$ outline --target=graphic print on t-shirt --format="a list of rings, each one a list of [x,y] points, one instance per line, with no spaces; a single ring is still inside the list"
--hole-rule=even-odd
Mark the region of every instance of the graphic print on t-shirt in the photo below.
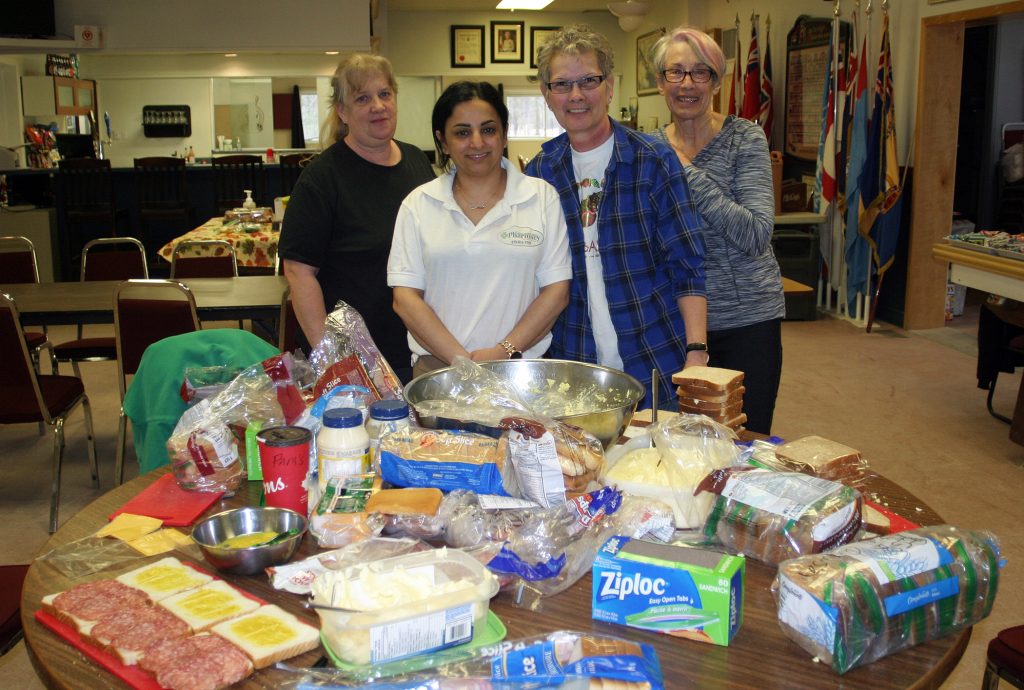
[[[585,228],[592,226],[596,222],[598,209],[602,195],[603,189],[603,180],[599,180],[595,178],[586,178],[579,183],[579,191],[581,202],[581,216],[582,226]]]

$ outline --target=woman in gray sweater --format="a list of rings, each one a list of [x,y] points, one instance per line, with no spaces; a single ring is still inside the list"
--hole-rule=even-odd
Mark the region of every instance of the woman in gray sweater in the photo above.
[[[782,367],[781,321],[786,311],[780,271],[770,243],[774,224],[774,200],[769,152],[764,134],[757,123],[712,111],[712,98],[719,89],[725,66],[724,54],[712,38],[699,30],[679,26],[661,38],[653,48],[652,61],[656,69],[659,92],[664,96],[671,114],[671,122],[653,134],[670,144],[684,168],[692,195],[705,221],[709,365],[745,371],[743,412],[747,415],[747,429],[769,434]]]

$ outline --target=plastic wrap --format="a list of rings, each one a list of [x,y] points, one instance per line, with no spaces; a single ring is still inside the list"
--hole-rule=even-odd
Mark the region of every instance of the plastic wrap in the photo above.
[[[858,489],[865,486],[870,480],[877,476],[870,468],[868,461],[862,457],[859,451],[839,443],[817,436],[807,436],[788,443],[775,444],[760,442],[755,443],[752,464],[778,471],[798,472],[842,483]]]
[[[399,487],[431,487],[446,491],[465,488],[481,494],[516,495],[506,463],[507,440],[503,437],[496,439],[486,435],[467,432],[440,430],[411,429],[386,434],[380,439],[379,451],[381,476],[384,481]]]
[[[402,397],[401,384],[390,365],[379,351],[358,311],[343,301],[339,301],[334,310],[326,317],[324,337],[310,352],[309,363],[317,380],[316,395],[320,396],[335,385],[345,384],[366,385],[371,390],[375,399],[398,399]]]
[[[416,539],[374,537],[333,550],[321,553],[302,560],[267,568],[267,573],[274,588],[302,595],[310,594],[313,581],[319,576],[330,570],[340,570],[359,563],[364,563],[431,548],[428,544]]]
[[[192,403],[196,401],[213,397],[224,389],[241,371],[240,367],[222,366],[212,366],[208,367],[189,367],[184,369],[184,378],[181,389],[182,400],[187,403]]]
[[[656,652],[648,645],[608,635],[564,630],[537,636],[506,641],[476,649],[454,648],[360,671],[337,669],[288,669],[290,677],[283,681],[282,688],[385,688],[389,690],[524,690],[611,687],[627,690],[662,690],[665,686]],[[363,684],[376,678],[379,682]]]
[[[691,529],[702,527],[714,500],[709,493],[694,495],[694,489],[713,470],[735,465],[742,452],[734,443],[736,436],[732,430],[702,415],[681,414],[651,427],[648,434],[642,434],[626,443],[623,452],[614,449],[609,452],[608,467],[602,476],[604,484],[614,485],[626,493],[662,501],[672,507],[676,528]]]
[[[772,587],[782,631],[799,645],[840,673],[918,644],[959,631],[980,621],[990,613],[998,589],[999,571],[1003,565],[997,538],[989,531],[969,531],[946,525],[919,528],[898,534],[852,543],[827,553],[800,557],[782,562]]]
[[[370,473],[345,477],[332,477],[310,514],[309,528],[321,548],[336,548],[363,541],[380,535],[385,523],[384,516],[365,513],[365,506],[373,486],[375,474]]]
[[[211,492],[236,490],[244,474],[245,460],[245,431],[251,422],[260,422],[264,428],[287,423],[288,418],[281,404],[294,411],[298,391],[290,375],[291,355],[276,356],[247,368],[239,374],[215,397],[202,401],[184,413],[166,444],[173,472],[180,486],[187,490]]]
[[[835,548],[852,540],[860,529],[862,499],[859,492],[842,484],[801,474],[752,469],[729,468],[715,471],[697,487],[697,491],[709,491],[718,495],[704,527],[705,536],[716,538],[731,550],[770,564],[777,564],[783,560]]]

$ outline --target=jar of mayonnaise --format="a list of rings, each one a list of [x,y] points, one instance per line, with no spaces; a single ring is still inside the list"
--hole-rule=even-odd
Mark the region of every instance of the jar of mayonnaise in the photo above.
[[[408,429],[410,425],[409,420],[409,406],[402,400],[383,400],[372,402],[369,412],[370,416],[365,425],[370,440],[371,458],[375,470],[379,472],[380,468],[379,449],[380,439],[383,434],[390,432]]]
[[[322,493],[331,477],[344,477],[367,473],[370,463],[370,439],[362,423],[362,413],[356,408],[334,408],[326,411],[323,416],[323,425],[317,436],[318,484]]]

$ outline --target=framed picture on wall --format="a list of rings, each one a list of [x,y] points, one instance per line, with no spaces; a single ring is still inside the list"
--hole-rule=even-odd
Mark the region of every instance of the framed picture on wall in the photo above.
[[[651,60],[651,50],[656,42],[665,32],[664,27],[642,35],[637,38],[636,48],[637,80],[636,78],[637,93],[640,96],[658,93],[655,68]]]
[[[561,27],[543,27],[531,26],[530,33],[530,48],[531,54],[530,67],[535,69],[538,67],[537,60],[537,56],[540,48],[543,44],[550,36],[558,31]]]
[[[524,22],[490,21],[491,33],[491,49],[490,54],[492,63],[524,63],[524,48],[523,44],[524,32]]]
[[[451,25],[450,30],[451,68],[484,68],[484,41],[485,27],[481,25]]]

